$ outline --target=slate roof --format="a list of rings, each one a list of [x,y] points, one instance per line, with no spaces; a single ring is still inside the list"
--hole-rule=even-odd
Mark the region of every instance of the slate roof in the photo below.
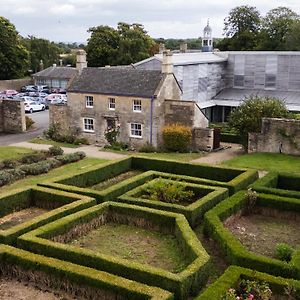
[[[257,95],[263,97],[267,96],[277,98],[283,100],[290,111],[300,111],[300,92],[294,91],[285,91],[271,90],[249,89],[226,88],[213,98],[216,105],[225,106],[230,106],[234,107],[239,106],[244,99],[252,95]]]
[[[89,93],[112,95],[137,96],[142,97],[150,97],[155,95],[155,92],[165,75],[160,72],[162,71],[150,70],[139,70],[131,68],[93,68],[91,67],[83,69],[81,74],[75,77],[68,88],[68,92]]]
[[[53,67],[49,67],[41,71],[34,74],[33,73],[33,77],[44,77],[49,78],[66,79],[70,79],[75,76],[78,72],[79,71],[75,68],[71,67],[55,67],[51,66]]]

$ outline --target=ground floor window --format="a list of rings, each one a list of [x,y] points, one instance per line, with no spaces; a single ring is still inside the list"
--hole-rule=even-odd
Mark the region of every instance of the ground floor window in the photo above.
[[[83,118],[83,131],[86,132],[92,132],[96,131],[94,129],[94,119],[92,118]]]
[[[130,136],[133,137],[142,138],[142,124],[138,123],[130,123]]]

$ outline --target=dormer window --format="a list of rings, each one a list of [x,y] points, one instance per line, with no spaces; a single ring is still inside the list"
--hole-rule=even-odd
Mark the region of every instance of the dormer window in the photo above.
[[[85,97],[86,101],[86,107],[88,108],[92,108],[93,106],[93,101],[94,103],[93,98],[93,96],[87,96]]]

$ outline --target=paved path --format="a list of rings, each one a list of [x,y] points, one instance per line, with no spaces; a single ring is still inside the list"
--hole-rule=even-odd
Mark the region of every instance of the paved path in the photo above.
[[[119,154],[111,152],[101,151],[99,151],[99,147],[98,147],[90,145],[88,146],[83,146],[76,148],[71,148],[61,147],[64,151],[64,153],[73,153],[77,151],[81,151],[85,152],[88,157],[91,157],[105,159],[109,160],[125,158],[128,155]],[[41,144],[37,144],[26,142],[20,142],[18,143],[10,144],[10,146],[14,146],[18,147],[29,148],[35,150],[48,150],[51,145]]]
[[[193,163],[204,163],[212,165],[220,164],[224,161],[229,160],[240,155],[244,153],[242,148],[241,145],[235,144],[222,143],[222,146],[226,147],[226,149],[215,152],[212,152],[203,157],[190,161]]]

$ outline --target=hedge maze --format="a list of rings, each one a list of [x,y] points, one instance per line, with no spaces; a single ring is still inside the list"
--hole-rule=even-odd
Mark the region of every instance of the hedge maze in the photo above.
[[[188,299],[225,299],[229,289],[238,289],[243,279],[267,284],[272,291],[274,299],[300,299],[300,245],[295,248],[289,262],[251,251],[226,225],[242,217],[247,218],[259,214],[277,218],[280,225],[281,217],[293,218],[296,223],[300,214],[300,177],[271,173],[260,179],[256,171],[251,170],[215,167],[136,157],[131,157],[114,162],[93,166],[70,176],[61,176],[51,181],[41,182],[39,186],[2,195],[0,199],[0,279],[18,278],[22,282],[30,282],[42,289],[47,288],[59,294],[64,293],[77,299]],[[129,252],[124,256],[86,245],[84,239],[88,237],[90,242],[96,241],[104,247],[113,240],[124,239],[129,245],[145,249],[145,257],[151,250],[154,256],[159,254],[151,245],[152,233],[158,234],[161,239],[174,242],[166,254],[172,256],[174,252],[182,265],[175,270],[162,265],[155,265],[148,261],[138,260]],[[194,232],[200,227],[205,236],[212,240],[214,247],[220,249],[222,258],[228,267],[224,274],[216,280],[211,279],[210,274],[215,262],[214,255]],[[12,221],[15,215],[21,214],[31,208],[36,215],[30,219],[23,218],[16,224]],[[107,229],[111,239],[96,240],[97,231]],[[163,194],[164,189],[174,196],[170,199]],[[114,228],[121,228],[120,234],[114,233]],[[133,229],[133,238],[129,233],[128,228]],[[154,196],[153,187],[157,189]]]

